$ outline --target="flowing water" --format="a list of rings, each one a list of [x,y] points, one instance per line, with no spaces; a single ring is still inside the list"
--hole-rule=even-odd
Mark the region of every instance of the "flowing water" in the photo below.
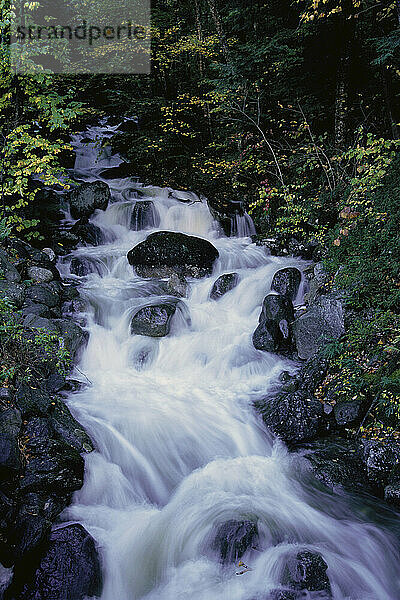
[[[325,558],[335,600],[395,600],[400,598],[397,549],[393,540],[384,529],[363,520],[363,510],[351,499],[324,491],[304,469],[304,460],[288,453],[265,429],[251,407],[255,400],[268,396],[283,370],[294,370],[294,365],[275,355],[255,350],[251,341],[264,295],[268,293],[274,272],[284,266],[303,266],[296,259],[269,257],[263,248],[251,244],[252,222],[247,215],[233,224],[238,237],[224,237],[205,203],[192,193],[143,186],[129,178],[109,180],[113,201],[105,212],[97,211],[91,220],[102,229],[106,241],[99,247],[79,247],[72,255],[86,260],[93,272],[81,278],[80,294],[86,306],[81,310],[91,336],[78,368],[86,387],[69,397],[69,407],[94,440],[97,451],[87,455],[85,484],[64,516],[66,520],[81,522],[97,540],[102,554],[105,579],[102,600],[258,600],[268,600],[268,590],[278,588],[286,558],[304,548],[318,552]],[[182,310],[176,312],[169,336],[158,339],[130,334],[130,319],[141,306],[166,298],[159,282],[139,278],[126,260],[126,253],[155,229],[181,231],[209,239],[221,253],[211,277],[190,281],[190,292]],[[237,576],[237,566],[220,563],[213,541],[218,527],[230,519],[257,521],[260,541],[242,557],[252,570]],[[107,149],[99,154],[99,143],[82,143],[76,135],[76,175],[86,181],[99,180],[101,171],[122,162]],[[240,284],[216,302],[209,299],[212,284],[221,273],[237,271]],[[94,139],[111,138],[117,128],[105,125],[92,128],[85,134]],[[68,256],[59,267],[65,276],[70,277]],[[152,200],[151,211],[143,211],[140,202]],[[323,598],[316,592],[308,598]]]

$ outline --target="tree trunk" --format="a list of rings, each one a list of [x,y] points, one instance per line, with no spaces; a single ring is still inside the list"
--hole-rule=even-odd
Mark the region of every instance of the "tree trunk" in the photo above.
[[[228,47],[226,41],[226,36],[223,27],[221,18],[216,4],[216,0],[207,0],[207,1],[214,24],[219,37],[220,37],[222,45],[222,51],[225,59],[228,63],[229,56],[229,52]]]

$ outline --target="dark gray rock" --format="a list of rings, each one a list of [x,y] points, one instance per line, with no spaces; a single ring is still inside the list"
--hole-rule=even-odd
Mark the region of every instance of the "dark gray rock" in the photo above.
[[[216,248],[208,241],[197,237],[175,232],[160,231],[150,234],[145,241],[141,242],[128,253],[128,260],[140,276],[147,277],[162,277],[169,276],[176,272],[182,275],[199,278],[211,273],[213,265],[219,254]]]
[[[10,282],[6,280],[0,280],[0,298],[3,299],[7,298],[11,302],[18,308],[21,308],[24,302],[25,296],[25,290],[24,286],[14,282]]]
[[[310,358],[323,344],[327,339],[336,339],[345,333],[343,304],[341,300],[332,294],[319,297],[310,307],[308,311],[296,319],[293,324],[293,333],[299,358],[304,359]]]
[[[301,281],[301,272],[296,267],[287,267],[279,270],[274,274],[271,285],[271,290],[276,292],[293,302],[297,295]]]
[[[18,474],[22,466],[22,457],[19,449],[18,438],[22,421],[20,411],[10,408],[0,412],[0,477],[8,479]]]
[[[239,275],[236,273],[222,274],[214,283],[210,293],[210,298],[214,300],[218,299],[231,290],[235,288],[238,283],[239,279]]]
[[[24,305],[21,312],[23,316],[33,315],[38,317],[42,317],[46,319],[51,319],[52,313],[48,306],[28,300]],[[29,325],[29,319],[28,322]]]
[[[32,266],[27,269],[27,277],[36,283],[48,283],[54,279],[52,271],[49,270],[42,267]]]
[[[312,597],[307,593],[319,592],[318,597],[321,600],[332,600],[332,592],[327,572],[328,566],[322,557],[318,554],[307,551],[303,551],[288,559],[283,575],[282,581],[282,585],[288,588],[294,592],[293,596],[294,600],[300,600],[301,598]],[[285,598],[290,598],[290,596],[278,596],[275,597],[280,600]]]
[[[130,229],[136,231],[140,231],[145,229],[154,228],[158,227],[160,223],[160,219],[152,201],[148,200],[140,200],[135,203],[133,209],[130,224]]]
[[[101,228],[89,222],[87,217],[81,219],[71,228],[70,232],[78,237],[82,243],[94,246],[99,246],[104,242],[104,238]]]
[[[291,352],[293,348],[291,330],[292,324],[294,317],[293,304],[286,298],[278,294],[269,294],[264,298],[262,310],[259,319],[259,324],[253,335],[253,344],[256,349],[272,352],[286,353]]]
[[[356,493],[368,493],[373,494],[377,489],[369,483],[367,469],[364,461],[363,446],[362,442],[355,440],[348,440],[338,437],[328,437],[328,438],[302,445],[302,453],[312,469],[313,473],[317,479],[336,493],[341,493],[345,491]]]
[[[65,319],[54,319],[53,322],[57,327],[59,335],[63,338],[65,346],[69,353],[73,361],[77,361],[83,349],[86,345],[89,339],[89,333],[86,331],[76,323],[71,320]]]
[[[40,514],[23,513],[19,514],[15,520],[14,526],[9,540],[12,546],[13,562],[18,561],[25,555],[35,550],[48,539],[51,529],[51,522]]]
[[[22,493],[44,491],[48,494],[54,494],[69,495],[83,486],[84,462],[78,451],[61,440],[55,440],[48,437],[38,435],[27,440],[26,448],[30,455],[24,474],[20,481],[20,489]]]
[[[147,306],[140,309],[133,317],[131,323],[131,334],[142,335],[153,337],[162,337],[168,335],[171,325],[172,318],[176,311],[177,306],[177,302],[167,302],[160,304]]]
[[[398,442],[388,441],[384,442],[377,440],[363,440],[364,448],[364,459],[366,466],[368,477],[371,482],[384,487],[397,480],[393,476],[397,471],[397,466],[400,461],[400,446]]]
[[[384,489],[384,497],[387,502],[393,506],[398,510],[400,510],[400,461],[394,465],[387,479],[387,484]]]
[[[213,550],[219,554],[220,558],[223,563],[233,563],[240,559],[245,553],[249,549],[257,545],[258,537],[258,531],[257,524],[252,521],[243,521],[231,520],[222,524],[218,529],[212,544]]]
[[[60,304],[60,285],[55,282],[48,283],[41,283],[35,284],[27,288],[26,297],[37,303],[43,304],[50,308],[54,308]]]
[[[69,202],[71,215],[73,219],[79,219],[82,217],[88,217],[97,209],[104,210],[106,209],[111,198],[110,187],[104,182],[96,181],[83,183],[68,193],[67,198]]]
[[[94,266],[93,262],[89,259],[81,256],[75,256],[71,259],[70,268],[70,272],[75,275],[80,276],[80,277],[85,276],[94,271]]]
[[[342,427],[347,426],[355,425],[361,421],[365,414],[365,403],[360,399],[352,399],[354,400],[338,401],[335,406],[333,410],[335,418],[337,424]]]
[[[308,304],[312,304],[318,296],[322,294],[327,293],[327,287],[329,280],[329,275],[326,271],[322,263],[318,262],[309,269],[305,271],[307,271],[307,276],[309,287],[308,291],[305,295],[305,299]]]
[[[315,439],[326,431],[327,425],[322,405],[316,398],[306,396],[300,391],[292,393],[280,393],[273,397],[265,399],[256,403],[256,407],[261,414],[265,424],[270,431],[281,438],[285,442],[290,445]]]
[[[46,415],[50,410],[53,401],[50,394],[34,385],[30,386],[28,382],[22,381],[17,384],[17,389],[15,397],[15,403],[24,418],[35,416]]]
[[[176,273],[173,273],[168,280],[166,284],[166,290],[167,294],[178,297],[182,298],[187,296],[188,284],[187,280],[183,276]]]
[[[22,565],[16,569],[13,585],[18,591],[14,594],[15,600],[83,600],[88,597],[99,596],[102,588],[101,569],[99,558],[94,540],[81,525],[73,524],[56,530],[52,532],[48,546],[39,563],[32,573],[26,572]]]
[[[19,273],[16,268],[11,261],[7,253],[0,247],[0,275],[9,282],[17,283],[21,281],[21,277]]]

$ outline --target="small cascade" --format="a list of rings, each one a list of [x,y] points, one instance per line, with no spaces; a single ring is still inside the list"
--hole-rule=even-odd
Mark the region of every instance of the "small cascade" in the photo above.
[[[253,402],[271,394],[282,371],[295,372],[296,365],[284,358],[254,349],[251,336],[257,325],[262,302],[278,269],[290,266],[304,267],[299,259],[274,257],[250,241],[255,227],[247,214],[232,219],[233,238],[222,235],[205,202],[193,193],[142,185],[131,178],[108,180],[113,200],[105,211],[98,211],[89,219],[105,233],[102,246],[81,246],[59,265],[64,276],[78,278],[90,339],[75,376],[87,384],[68,398],[69,407],[93,439],[97,450],[86,456],[86,481],[63,518],[81,522],[99,543],[104,569],[103,600],[270,600],[269,591],[279,587],[286,559],[303,549],[320,554],[326,562],[334,600],[397,600],[400,596],[398,569],[399,554],[394,541],[384,529],[368,522],[362,501],[325,491],[304,468],[301,457],[291,454],[266,430],[253,410]],[[210,277],[188,280],[187,296],[178,299],[171,297],[167,280],[140,278],[127,262],[126,253],[158,228],[200,236],[212,242],[220,253]],[[104,123],[73,139],[77,156],[75,174],[85,180],[99,179],[101,169],[119,164],[121,159],[104,148],[103,139],[110,140],[118,128]],[[233,520],[254,522],[258,531],[258,543],[247,548],[242,560],[251,568],[239,577],[236,564],[222,564],[215,545],[215,536],[221,525]],[[174,302],[177,306],[168,335],[161,338],[131,333],[131,321],[141,308]],[[215,302],[209,293],[220,274],[238,273],[236,285]],[[322,600],[323,596],[313,592],[309,599]],[[296,302],[302,302],[303,284]]]

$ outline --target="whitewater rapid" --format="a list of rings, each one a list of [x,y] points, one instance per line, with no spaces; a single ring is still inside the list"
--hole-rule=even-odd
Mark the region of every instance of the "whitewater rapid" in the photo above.
[[[272,354],[254,349],[251,338],[257,324],[263,298],[269,292],[273,274],[282,267],[303,265],[297,259],[272,257],[251,242],[252,224],[249,216],[237,218],[234,227],[237,237],[225,237],[211,215],[206,201],[195,194],[142,185],[131,178],[106,180],[112,191],[112,204],[93,215],[90,221],[101,228],[105,241],[100,247],[81,246],[58,265],[64,277],[80,279],[81,312],[75,317],[84,321],[91,337],[75,375],[85,386],[69,397],[68,404],[75,417],[85,426],[97,449],[86,457],[85,483],[62,518],[82,523],[98,542],[102,558],[104,577],[103,600],[268,600],[268,591],[279,587],[281,575],[287,557],[305,548],[319,553],[326,559],[334,600],[399,600],[398,554],[394,541],[385,530],[363,520],[362,509],[349,498],[329,493],[314,481],[301,458],[291,454],[268,433],[253,409],[253,402],[272,392],[282,371],[294,371],[296,365]],[[210,277],[191,281],[184,311],[177,311],[169,336],[157,339],[130,334],[130,320],[141,306],[167,297],[158,283],[138,277],[126,259],[127,252],[155,229],[186,232],[210,240],[221,254]],[[252,570],[238,577],[236,565],[221,564],[212,542],[219,525],[233,519],[257,521],[260,542],[242,557]],[[76,154],[75,175],[85,181],[101,180],[101,172],[122,162],[108,147],[99,153],[97,140],[113,137],[117,128],[105,124],[73,138]],[[156,227],[130,230],[131,216],[135,203],[151,199]],[[209,299],[211,287],[219,275],[234,271],[239,274],[239,284],[216,302]],[[80,278],[69,271],[71,257],[86,258],[94,272]],[[92,138],[94,143],[80,142],[82,137]],[[308,596],[316,600],[324,595]]]

